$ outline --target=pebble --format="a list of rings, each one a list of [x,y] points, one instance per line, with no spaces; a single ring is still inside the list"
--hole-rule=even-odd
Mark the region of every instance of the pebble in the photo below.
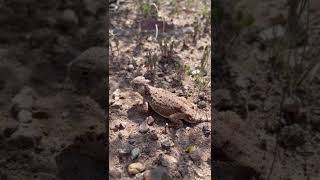
[[[134,180],[143,180],[144,176],[144,173],[139,173],[135,175]]]
[[[235,84],[239,87],[243,89],[245,89],[249,87],[250,83],[249,79],[248,79],[244,77],[240,76],[236,78]]]
[[[130,71],[134,70],[134,66],[131,64],[129,64],[128,67],[128,71],[132,72]]]
[[[165,170],[167,169],[161,166],[159,166],[155,168],[154,169],[145,171],[144,176],[144,180],[167,180],[172,179],[169,174],[167,170]]]
[[[291,97],[287,97],[284,101],[283,104],[283,108],[284,112],[289,113],[296,113],[296,115],[299,111],[302,105],[301,104],[301,100],[296,96],[289,96]]]
[[[9,137],[15,132],[18,130],[18,125],[19,125],[17,121],[10,121],[10,123],[8,123],[5,127],[3,132],[4,136],[8,138]]]
[[[33,89],[27,86],[26,86],[12,99],[13,107],[13,111],[16,112],[16,116],[22,109],[31,110],[33,104],[35,99],[34,98],[34,94]]]
[[[150,138],[151,140],[155,140],[155,141],[159,139],[157,134],[155,130],[154,130],[150,132]]]
[[[26,149],[33,148],[41,138],[42,136],[38,130],[31,126],[21,126],[17,131],[12,134],[9,140],[9,144],[10,144],[17,147],[22,149]]]
[[[203,126],[202,130],[205,136],[207,137],[211,134],[211,130],[210,130],[209,126]]]
[[[280,120],[272,118],[270,119],[266,122],[265,127],[266,131],[271,132],[269,133],[274,133],[279,131],[282,125],[279,121]]]
[[[199,162],[201,160],[201,156],[202,152],[198,149],[193,152],[189,154],[189,155],[193,162]]]
[[[281,129],[279,139],[280,143],[286,147],[292,147],[294,148],[303,145],[305,142],[304,130],[297,124],[291,124],[293,125],[285,126],[285,127]]]
[[[178,90],[176,90],[176,94],[181,97],[182,96],[184,95],[183,91],[180,89]]]
[[[130,144],[126,144],[122,146],[123,147],[118,150],[118,151],[121,156],[127,155],[130,154],[131,150],[131,145]]]
[[[131,152],[131,156],[132,160],[133,160],[139,157],[141,152],[139,148],[134,148]]]
[[[199,95],[198,95],[200,100],[205,100],[206,98],[206,93],[204,92],[200,92]]]
[[[130,138],[128,141],[129,144],[133,144],[137,141],[134,139]]]
[[[174,143],[169,139],[165,139],[161,141],[161,147],[163,147],[163,148],[168,150],[169,149],[173,146],[174,146]]]
[[[76,11],[74,11],[71,9],[67,9],[63,11],[61,15],[61,19],[63,22],[64,23],[68,23],[70,25],[78,25],[79,23],[79,19],[75,12]]]
[[[114,178],[121,178],[121,174],[123,173],[121,169],[119,168],[111,168],[109,171],[109,175]]]
[[[125,125],[119,122],[120,123],[116,123],[111,129],[112,130],[116,132],[116,131],[125,129]]]
[[[172,80],[169,76],[165,76],[165,80],[170,83],[171,81],[172,83]]]
[[[143,149],[143,152],[148,155],[151,153],[151,147],[149,145],[145,145]]]
[[[31,123],[32,121],[32,113],[28,110],[21,110],[18,114],[18,118],[19,122],[26,123]]]
[[[69,117],[70,113],[65,111],[63,113],[62,111],[61,117],[64,119]]]
[[[128,166],[128,173],[132,175],[133,175],[143,172],[145,170],[145,166],[141,163],[139,162],[135,162],[137,163],[133,163]]]
[[[149,130],[149,128],[146,123],[142,123],[139,127],[139,132],[142,133],[147,133]]]
[[[164,154],[160,154],[159,159],[162,166],[169,167],[173,167],[177,165],[178,161],[175,157],[168,155]]]
[[[284,36],[285,32],[285,30],[283,26],[281,25],[275,25],[277,26],[273,26],[268,28],[264,30],[259,33],[259,38],[264,41],[270,41],[270,40]]]
[[[152,126],[154,122],[154,118],[152,116],[148,116],[146,119],[148,125],[151,126]]]
[[[100,6],[101,8],[101,4],[99,2],[101,1],[89,0],[84,0],[84,2],[86,10],[95,15],[97,12],[99,8]]]
[[[206,107],[206,102],[202,100],[198,102],[198,106],[201,110],[202,109]]]
[[[115,99],[115,98],[120,96],[120,89],[116,89],[112,94],[112,98]]]

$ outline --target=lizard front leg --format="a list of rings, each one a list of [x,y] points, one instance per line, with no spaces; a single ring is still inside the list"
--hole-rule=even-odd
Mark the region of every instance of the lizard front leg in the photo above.
[[[148,102],[144,99],[146,98],[143,98],[143,104],[142,105],[143,111],[148,112],[149,108]]]

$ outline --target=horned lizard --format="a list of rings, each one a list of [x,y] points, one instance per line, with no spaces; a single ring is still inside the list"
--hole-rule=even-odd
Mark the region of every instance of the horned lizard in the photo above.
[[[180,97],[169,91],[159,88],[154,87],[148,84],[151,81],[146,79],[142,76],[139,76],[131,81],[131,85],[136,92],[140,93],[143,97],[143,104],[146,108],[150,107],[158,114],[168,119],[179,126],[183,124],[181,120],[191,123],[195,123],[206,122],[211,121],[211,118],[209,114],[204,112],[199,109],[192,103],[183,97]]]

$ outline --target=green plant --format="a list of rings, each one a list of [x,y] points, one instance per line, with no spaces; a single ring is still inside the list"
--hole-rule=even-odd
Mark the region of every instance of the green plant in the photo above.
[[[172,11],[168,14],[173,15],[179,15],[178,3],[177,0],[174,0],[170,1],[170,6],[173,7]]]
[[[200,69],[202,74],[207,74],[207,70],[206,70],[208,67],[208,63],[210,59],[211,51],[210,46],[207,45],[204,50],[203,53],[201,60]]]
[[[174,49],[176,46],[177,48],[178,43],[169,38],[165,38],[163,39],[159,39],[158,41],[160,48],[161,53],[161,57],[167,59],[172,59],[176,53]]]
[[[155,71],[158,61],[159,58],[158,57],[156,53],[153,53],[153,50],[150,49],[148,52],[146,58],[147,56],[147,61],[145,63],[146,68],[147,66],[147,70],[151,71]]]
[[[253,24],[254,26],[255,21],[254,17],[251,15],[242,15],[239,20],[239,25],[241,29],[251,27]]]
[[[138,10],[141,12],[142,12],[143,17],[146,18],[158,18],[158,8],[157,1],[153,2],[155,1],[148,0],[144,1],[146,0],[140,0],[139,2],[139,6]]]
[[[213,12],[212,11],[214,21],[213,22],[217,24],[221,24],[221,23],[223,19],[223,15],[224,11],[220,3],[220,0],[215,0],[213,4],[212,10]]]

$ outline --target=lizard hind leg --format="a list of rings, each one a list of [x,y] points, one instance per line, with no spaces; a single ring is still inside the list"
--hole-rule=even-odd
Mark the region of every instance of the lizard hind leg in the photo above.
[[[187,119],[187,115],[183,113],[177,113],[170,115],[168,119],[179,127],[179,128],[183,126],[183,124],[182,120],[183,120]]]

